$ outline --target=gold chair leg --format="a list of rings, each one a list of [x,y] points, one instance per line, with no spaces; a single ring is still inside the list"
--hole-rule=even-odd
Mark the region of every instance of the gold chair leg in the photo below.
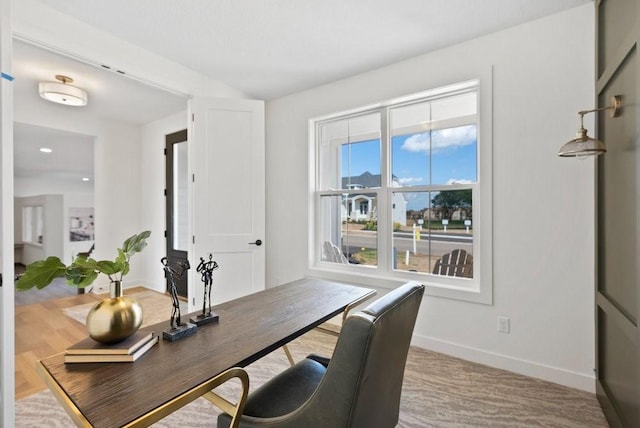
[[[284,351],[291,366],[293,366],[295,365],[295,361],[287,345],[283,345],[282,348]]]

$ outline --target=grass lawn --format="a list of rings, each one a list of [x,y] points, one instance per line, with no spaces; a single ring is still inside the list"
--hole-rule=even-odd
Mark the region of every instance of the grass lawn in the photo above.
[[[435,256],[430,258],[428,255],[422,254],[414,254],[410,253],[409,258],[409,265],[405,264],[406,259],[405,254],[398,254],[396,270],[405,271],[415,271],[425,273],[433,272],[435,264],[439,258]],[[377,266],[377,250],[373,249],[361,249],[359,252],[351,254],[352,259],[357,260],[360,264],[372,266]]]

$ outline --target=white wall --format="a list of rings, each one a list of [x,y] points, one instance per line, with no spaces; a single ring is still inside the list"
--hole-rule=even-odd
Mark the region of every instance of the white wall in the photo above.
[[[14,104],[14,119],[19,122],[88,135],[95,137],[95,169],[94,173],[95,211],[96,225],[95,230],[96,246],[92,256],[97,259],[113,259],[117,256],[116,248],[120,247],[126,238],[141,231],[140,212],[141,171],[141,132],[138,126],[97,118],[80,109],[70,110],[65,106],[25,99]],[[143,282],[142,267],[133,259],[130,272],[125,279],[125,286]],[[94,284],[103,285],[109,282],[102,275]]]
[[[165,144],[165,136],[187,128],[187,113],[185,109],[185,111],[151,123],[142,127],[142,149],[143,153],[141,166],[142,180],[141,185],[144,190],[141,194],[141,202],[142,228],[151,230],[152,234],[148,241],[149,245],[139,256],[145,269],[146,286],[160,292],[165,292],[166,284],[160,259],[166,255],[166,241],[163,234],[166,228],[165,199],[163,192],[165,187],[165,158],[163,151]]]
[[[594,7],[590,4],[584,6],[347,79],[272,101],[266,104],[267,142],[267,285],[272,286],[301,277],[307,273],[308,119],[353,108],[470,78],[474,70],[493,66],[493,158],[494,304],[486,305],[435,297],[425,297],[415,332],[415,344],[457,356],[591,391],[595,389],[593,370],[594,364],[594,168],[593,161],[579,162],[556,157],[558,148],[573,136],[578,126],[577,111],[590,108],[594,105]],[[496,326],[498,315],[511,317],[511,334],[497,333]],[[585,126],[593,130],[591,117]]]
[[[14,183],[15,197],[23,197],[48,194],[55,194],[62,195],[63,200],[62,213],[63,262],[70,263],[78,252],[87,251],[89,250],[94,241],[86,241],[70,242],[70,232],[69,209],[79,207],[85,208],[94,207],[94,194],[92,182],[81,182],[73,183],[63,180],[58,180],[30,178],[15,178]],[[15,216],[16,232],[16,242],[20,242],[20,218]]]

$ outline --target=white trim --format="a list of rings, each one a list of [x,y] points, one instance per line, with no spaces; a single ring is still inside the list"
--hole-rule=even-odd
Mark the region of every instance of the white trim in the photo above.
[[[15,425],[15,352],[14,333],[15,329],[14,308],[14,213],[13,126],[13,82],[4,76],[0,81],[0,174],[1,178],[0,201],[0,216],[2,220],[0,235],[0,270],[3,276],[3,285],[0,289],[0,355],[0,426],[11,427]],[[0,71],[8,76],[12,76],[12,51],[11,28],[12,4],[11,0],[0,0]]]
[[[481,364],[558,384],[592,393],[595,393],[595,374],[586,374],[551,366],[541,364],[531,361],[454,343],[426,336],[417,335],[413,334],[411,345]]]
[[[132,73],[124,72],[101,64],[95,60],[81,55],[60,47],[58,47],[46,42],[18,32],[13,32],[13,39],[35,46],[61,56],[92,66],[99,69],[112,72],[124,77],[128,78],[149,86],[166,92],[175,95],[184,97],[188,99],[192,98],[192,94],[187,93],[183,91],[152,81],[152,76],[139,76]]]
[[[422,91],[404,96],[394,98],[360,107],[326,115],[317,117],[310,119],[309,123],[326,122],[334,120],[341,120],[353,116],[358,116],[369,111],[373,111],[385,107],[412,103],[425,98],[435,99],[444,96],[442,95],[451,96],[458,92],[465,92],[478,85],[478,78],[473,79],[467,79],[462,82],[444,84],[432,89]]]

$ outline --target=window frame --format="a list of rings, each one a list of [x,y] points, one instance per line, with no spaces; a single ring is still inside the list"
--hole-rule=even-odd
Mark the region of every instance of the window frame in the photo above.
[[[407,281],[417,281],[426,285],[426,294],[436,296],[492,305],[493,286],[492,257],[493,232],[492,227],[492,71],[490,68],[465,79],[428,90],[350,110],[309,119],[309,198],[310,206],[308,226],[308,275],[358,283],[389,289],[391,283],[399,285]],[[473,86],[478,94],[477,125],[477,182],[469,184],[434,185],[394,187],[389,179],[392,166],[390,161],[391,141],[387,110],[435,98],[441,95],[462,91]],[[474,264],[474,279],[466,279],[403,271],[392,270],[391,257],[385,257],[392,245],[391,204],[394,192],[436,191],[437,187],[445,190],[472,189],[474,236],[473,246]],[[320,190],[320,165],[318,124],[369,114],[380,111],[381,166],[381,188]],[[343,265],[320,260],[320,228],[316,223],[321,217],[321,200],[322,196],[363,193],[363,191],[379,198],[377,211],[378,231],[378,263],[377,267],[358,265]]]

